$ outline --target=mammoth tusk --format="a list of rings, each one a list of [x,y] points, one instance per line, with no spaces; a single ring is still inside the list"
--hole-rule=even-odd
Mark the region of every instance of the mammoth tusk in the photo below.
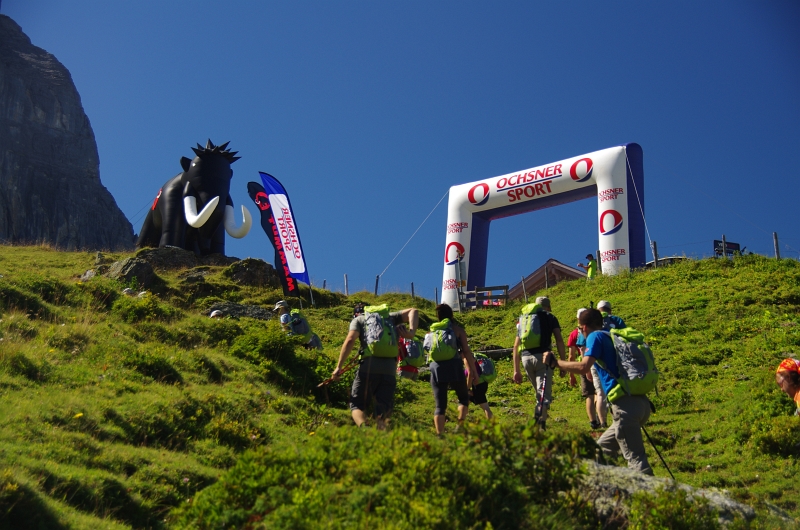
[[[204,225],[212,214],[219,201],[219,197],[215,197],[208,202],[208,203],[199,214],[197,213],[195,197],[187,196],[184,199],[184,205],[185,217],[188,224],[194,228],[199,228]]]
[[[251,227],[252,219],[248,210],[242,204],[241,208],[243,217],[243,222],[241,226],[237,228],[235,225],[233,206],[227,205],[225,209],[224,220],[224,226],[227,233],[234,238],[242,238],[247,235]]]

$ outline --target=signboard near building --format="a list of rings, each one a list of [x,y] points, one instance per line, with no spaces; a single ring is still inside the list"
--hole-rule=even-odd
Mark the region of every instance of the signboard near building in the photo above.
[[[736,253],[741,252],[740,244],[727,241],[725,243],[725,254],[728,256],[732,256]],[[720,256],[722,255],[723,251],[723,240],[714,240],[714,254]]]

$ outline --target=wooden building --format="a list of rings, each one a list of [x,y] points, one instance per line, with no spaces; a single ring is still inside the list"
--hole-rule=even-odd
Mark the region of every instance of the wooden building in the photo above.
[[[551,258],[540,267],[524,278],[524,291],[523,293],[523,282],[518,283],[508,290],[508,296],[510,300],[523,299],[525,291],[530,296],[543,289],[551,287],[562,281],[569,280],[581,279],[585,280],[587,274],[582,270],[571,267]]]

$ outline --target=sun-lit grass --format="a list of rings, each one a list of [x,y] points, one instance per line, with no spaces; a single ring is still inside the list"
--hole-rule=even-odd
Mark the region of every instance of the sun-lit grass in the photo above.
[[[275,448],[304,447],[316,433],[327,432],[332,444],[346,443],[353,429],[346,403],[352,372],[323,390],[315,385],[330,374],[346,334],[355,301],[386,302],[393,308],[420,307],[422,329],[433,321],[433,302],[401,293],[343,295],[315,289],[316,308],[310,308],[307,290],[303,310],[325,346],[324,352],[306,351],[274,322],[206,318],[202,312],[220,299],[270,308],[282,296],[279,291],[238,285],[227,278],[222,267],[211,267],[202,288],[187,286],[176,272],[158,272],[162,282],[145,298],[126,298],[119,283],[100,276],[81,283],[80,276],[95,264],[95,252],[61,252],[38,246],[21,247],[1,246],[0,251],[0,399],[0,507],[11,527],[23,508],[30,524],[50,528],[161,527],[175,508],[189,505],[195,494],[217,482],[243,455]],[[797,516],[796,484],[800,431],[791,403],[774,384],[773,368],[787,352],[800,356],[800,263],[749,256],[733,260],[692,261],[652,271],[560,284],[548,292],[565,335],[572,329],[576,309],[604,298],[613,302],[616,313],[648,336],[663,374],[649,431],[679,481],[696,486],[722,488],[765,513],[762,502],[771,502]],[[418,383],[399,379],[393,424],[399,441],[415,430],[422,440],[445,452],[458,438],[454,422],[448,422],[446,439],[439,441],[432,434],[433,396],[424,376]],[[510,359],[498,361],[499,378],[489,386],[489,401],[502,428],[523,430],[535,407],[531,384],[513,385]],[[461,314],[473,348],[511,347],[518,304]],[[580,391],[557,378],[548,435],[581,441],[589,431]],[[659,477],[668,474],[650,447],[649,457]],[[189,512],[182,510],[183,524],[191,526]],[[455,406],[451,403],[447,417],[455,420]],[[475,421],[483,415],[473,409],[469,417]]]

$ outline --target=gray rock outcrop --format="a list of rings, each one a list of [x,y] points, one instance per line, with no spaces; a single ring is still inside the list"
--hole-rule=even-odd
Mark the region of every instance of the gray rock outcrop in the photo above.
[[[113,263],[105,274],[109,277],[125,283],[135,282],[139,288],[147,288],[151,286],[155,278],[155,274],[153,268],[147,261],[136,258],[130,258]]]
[[[94,135],[69,71],[51,54],[33,45],[17,24],[7,16],[0,14],[0,241],[11,244],[28,243],[48,243],[63,250],[90,249],[133,249],[133,228],[99,178],[99,158]]]
[[[228,266],[240,260],[235,257],[228,257],[221,254],[212,254],[205,256],[196,256],[193,252],[175,247],[159,247],[161,248],[143,249],[137,252],[136,257],[148,262],[157,271],[163,271],[181,269],[190,269],[199,266]]]
[[[719,513],[719,522],[725,526],[736,518],[746,521],[754,519],[756,515],[753,508],[730,499],[724,492],[716,489],[699,489],[663,478],[649,476],[621,467],[602,465],[586,460],[588,473],[584,478],[580,493],[586,498],[592,500],[596,512],[601,521],[609,522],[616,519],[625,520],[628,510],[626,504],[636,492],[646,492],[654,494],[660,489],[683,489],[687,494],[687,499],[703,498]]]
[[[280,287],[280,280],[275,270],[271,265],[260,259],[250,258],[246,258],[233,264],[223,270],[223,276],[241,285],[260,287],[271,287],[276,288]]]

